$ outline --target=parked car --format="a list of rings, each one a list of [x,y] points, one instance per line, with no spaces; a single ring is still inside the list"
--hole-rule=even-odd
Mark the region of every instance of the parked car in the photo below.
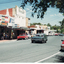
[[[17,40],[22,39],[28,39],[28,36],[25,34],[21,34],[23,35],[19,34],[21,35],[17,36]]]
[[[29,37],[27,38],[31,38],[31,35],[29,34],[25,34]]]
[[[64,34],[62,33],[60,33],[59,36],[64,36]]]
[[[56,33],[55,32],[55,36],[58,36],[60,34]]]
[[[35,36],[31,37],[31,41],[32,43],[37,42],[41,42],[41,43],[45,42],[45,44],[47,40],[47,36],[43,33],[44,34],[36,34]]]
[[[60,51],[63,52],[64,52],[64,40],[61,40],[62,42]]]

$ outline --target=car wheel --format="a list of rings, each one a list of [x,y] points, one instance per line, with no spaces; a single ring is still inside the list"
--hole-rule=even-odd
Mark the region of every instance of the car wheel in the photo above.
[[[33,43],[33,41],[30,42]]]
[[[40,42],[43,43],[43,41]]]
[[[46,41],[45,42],[46,44]]]
[[[32,41],[32,43],[35,43],[35,41]]]

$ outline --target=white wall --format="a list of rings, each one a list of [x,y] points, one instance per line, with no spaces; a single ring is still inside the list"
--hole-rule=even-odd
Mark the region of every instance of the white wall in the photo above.
[[[19,24],[19,27],[26,27],[26,11],[21,8],[20,9],[17,5],[16,7],[16,11],[15,20],[15,24]]]
[[[48,35],[48,31],[46,30],[44,30],[44,32],[47,36]]]
[[[40,29],[39,26],[40,25],[34,25],[38,28],[35,29]]]

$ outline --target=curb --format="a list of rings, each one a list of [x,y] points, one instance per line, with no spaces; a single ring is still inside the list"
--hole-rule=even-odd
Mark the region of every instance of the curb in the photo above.
[[[0,43],[10,41],[18,40],[16,39],[14,39],[12,40],[0,40]]]

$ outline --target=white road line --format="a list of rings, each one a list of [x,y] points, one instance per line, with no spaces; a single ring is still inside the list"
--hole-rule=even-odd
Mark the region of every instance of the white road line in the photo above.
[[[34,63],[39,63],[40,62],[48,59],[60,53],[61,52],[58,52],[46,58],[40,60]]]

